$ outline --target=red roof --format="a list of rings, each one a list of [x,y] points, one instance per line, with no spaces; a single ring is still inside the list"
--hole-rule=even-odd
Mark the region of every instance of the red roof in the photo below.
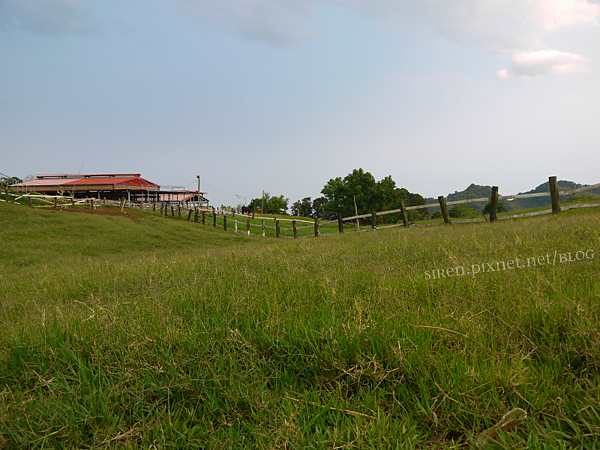
[[[130,178],[112,177],[110,178],[82,178],[76,179],[69,181],[64,184],[71,185],[126,185],[143,186],[154,187],[158,185],[142,178],[138,177]]]
[[[73,182],[69,179],[36,179],[28,181],[11,185],[11,187],[40,186],[56,186],[63,185]]]
[[[107,178],[112,178],[116,177],[125,178],[140,177],[140,173],[116,173],[114,174],[61,174],[41,175],[37,175],[37,179],[42,179],[73,178],[98,178],[102,177]]]
[[[140,189],[153,188],[153,190],[160,189],[160,185],[140,177],[140,174],[83,174],[77,175],[60,174],[56,175],[38,175],[36,179],[12,185],[13,188],[38,187],[69,186],[91,186],[110,185],[114,190],[115,187],[126,188],[130,186]]]

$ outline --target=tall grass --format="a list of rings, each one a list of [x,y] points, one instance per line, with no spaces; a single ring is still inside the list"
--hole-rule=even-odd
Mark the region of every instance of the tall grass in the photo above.
[[[0,448],[404,448],[470,448],[480,432],[496,423],[512,407],[523,407],[530,416],[518,429],[500,433],[486,448],[594,448],[600,446],[599,366],[600,362],[600,211],[593,209],[511,221],[414,229],[398,229],[303,240],[250,239],[188,222],[160,219],[143,221],[34,211],[20,206],[0,205],[1,239],[0,296]],[[520,258],[592,250],[594,258],[459,277],[427,278],[425,271]]]

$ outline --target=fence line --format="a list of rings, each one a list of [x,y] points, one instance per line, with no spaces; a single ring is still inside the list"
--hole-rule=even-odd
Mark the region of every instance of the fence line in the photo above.
[[[334,235],[338,234],[375,231],[389,228],[415,226],[420,227],[481,222],[494,222],[498,220],[514,219],[554,213],[578,208],[599,207],[600,202],[559,206],[559,196],[565,196],[600,188],[600,183],[579,188],[559,191],[556,177],[549,177],[549,192],[500,196],[495,185],[492,190],[492,196],[446,202],[444,197],[440,196],[437,203],[421,205],[406,206],[401,201],[401,208],[352,216],[321,222],[316,218],[314,222],[299,219],[275,218],[241,214],[222,209],[194,207],[166,202],[155,203],[143,202],[131,202],[125,199],[117,200],[97,199],[93,198],[77,199],[71,196],[56,196],[26,193],[9,193],[6,187],[3,202],[8,202],[10,197],[14,197],[14,202],[23,198],[29,198],[29,206],[33,206],[32,199],[47,204],[35,206],[40,208],[53,207],[64,207],[89,206],[92,210],[102,206],[118,207],[123,211],[124,206],[134,209],[159,211],[162,216],[183,217],[187,210],[187,220],[191,221],[192,215],[197,223],[201,214],[202,225],[206,225],[207,219],[212,219],[212,225],[227,231],[231,229],[236,233],[240,232],[250,236],[266,236],[266,230],[274,230],[277,238],[291,239]],[[552,208],[532,212],[507,215],[497,217],[497,200],[507,200],[544,197],[551,197]],[[451,220],[446,206],[491,201],[491,210],[489,218],[479,218]],[[410,210],[430,209],[440,207],[444,221],[421,224],[409,223],[406,212]],[[403,214],[401,220],[394,224],[377,226],[377,217],[399,213]],[[338,232],[321,232],[321,227],[331,227],[337,223]],[[357,219],[371,218],[371,224],[361,227]],[[314,233],[310,234],[298,235],[298,231],[314,228]],[[356,221],[345,225],[357,226],[355,230],[344,230],[344,222]],[[281,222],[291,222],[292,227],[280,227]],[[252,227],[261,229],[260,234],[250,232]],[[275,226],[265,225],[266,220],[275,221]],[[250,223],[250,219],[261,220],[261,224]],[[283,235],[281,231],[292,232],[293,236]],[[311,223],[306,226],[297,226],[296,223]],[[245,221],[237,220],[235,216],[246,219]],[[218,217],[222,217],[222,224],[217,222]],[[245,226],[245,230],[240,229],[239,225]]]

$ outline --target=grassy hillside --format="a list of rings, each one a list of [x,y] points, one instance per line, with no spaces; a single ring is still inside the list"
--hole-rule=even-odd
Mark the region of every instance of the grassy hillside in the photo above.
[[[195,251],[234,244],[247,241],[242,235],[226,234],[210,227],[202,228],[195,224],[169,217],[164,218],[158,213],[131,211],[121,216],[93,214],[88,208],[74,212],[70,209],[60,210],[40,210],[0,203],[0,219],[2,226],[0,237],[0,259],[8,270],[32,265],[39,266],[67,264],[68,271],[74,265],[96,258],[106,258],[112,262],[127,259],[132,256],[136,258],[144,257],[149,252],[156,254],[171,254],[190,251],[190,246],[194,246]],[[118,208],[105,208],[105,211],[118,211]]]
[[[596,448],[600,446],[600,208],[569,211],[556,215],[502,222],[391,230],[298,240],[250,238],[188,222],[145,215],[138,219],[28,209],[24,206],[0,205],[0,448],[402,448],[471,448],[477,436],[515,406],[527,410],[528,418],[518,428],[500,433],[483,448]]]

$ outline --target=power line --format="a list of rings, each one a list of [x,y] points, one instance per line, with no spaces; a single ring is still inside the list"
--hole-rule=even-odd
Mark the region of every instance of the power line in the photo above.
[[[205,180],[206,179],[202,178],[202,183],[206,185],[218,193],[225,195],[228,195],[232,197],[237,197],[236,195],[218,188],[213,185]]]

